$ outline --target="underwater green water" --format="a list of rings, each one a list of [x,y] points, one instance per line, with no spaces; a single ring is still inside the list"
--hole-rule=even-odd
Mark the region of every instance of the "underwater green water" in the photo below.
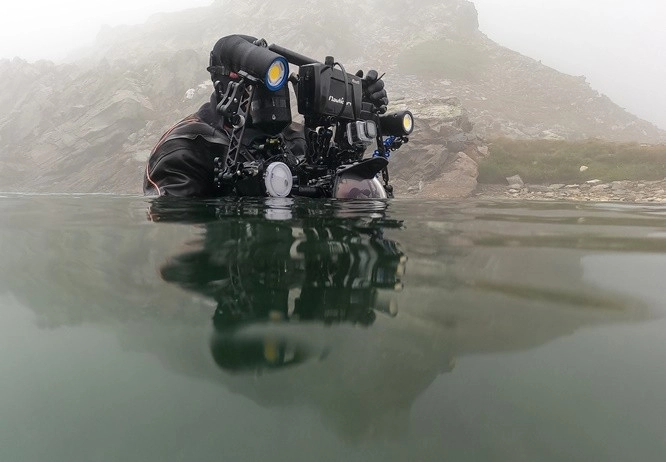
[[[498,202],[345,202],[288,200],[200,201],[153,201],[139,197],[4,195],[0,200],[0,461],[443,461],[663,461],[666,457],[666,207],[601,204]]]

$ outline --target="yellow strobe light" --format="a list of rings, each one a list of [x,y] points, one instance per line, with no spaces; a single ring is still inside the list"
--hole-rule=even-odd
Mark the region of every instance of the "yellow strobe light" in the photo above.
[[[406,135],[410,135],[413,130],[414,126],[414,122],[412,114],[410,112],[406,112],[403,116],[403,123],[402,121],[404,131]]]
[[[406,110],[383,115],[379,117],[382,136],[406,136],[411,134],[414,128],[414,119],[412,113]]]
[[[276,91],[283,87],[287,80],[288,75],[288,64],[285,58],[280,57],[271,64],[266,74],[265,80],[265,84],[268,89],[272,91]]]

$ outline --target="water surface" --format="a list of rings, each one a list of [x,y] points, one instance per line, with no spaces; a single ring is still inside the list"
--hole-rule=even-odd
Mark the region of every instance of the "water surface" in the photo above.
[[[666,309],[663,270],[666,266],[666,207],[605,204],[493,202],[340,202],[288,200],[200,201],[154,201],[134,197],[5,195],[0,198],[0,461],[191,461],[195,460],[346,461],[486,461],[659,461],[665,459]]]

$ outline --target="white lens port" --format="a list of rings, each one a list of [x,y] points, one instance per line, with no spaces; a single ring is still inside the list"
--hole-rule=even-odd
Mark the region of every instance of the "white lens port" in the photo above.
[[[284,162],[272,162],[267,168],[264,176],[264,180],[267,193],[272,197],[287,197],[291,192],[293,184],[293,177],[290,169]]]

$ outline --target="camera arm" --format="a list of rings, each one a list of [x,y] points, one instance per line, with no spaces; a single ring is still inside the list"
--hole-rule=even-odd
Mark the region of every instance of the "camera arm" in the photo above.
[[[215,184],[219,188],[234,181],[234,171],[230,171],[237,165],[243,136],[252,98],[257,84],[261,83],[258,79],[242,71],[238,73],[240,80],[230,82],[225,93],[215,109],[232,125],[229,144],[223,156],[214,158],[215,170]]]
[[[224,117],[225,121],[234,127],[239,127],[244,125],[245,121],[245,115],[242,110],[241,105],[243,99],[243,95],[246,91],[247,87],[243,81],[239,82],[230,82],[225,93],[216,107],[217,113]]]
[[[322,64],[316,60],[275,44],[268,45],[269,50],[274,52],[286,58],[288,62],[297,66],[301,66],[309,64]]]

